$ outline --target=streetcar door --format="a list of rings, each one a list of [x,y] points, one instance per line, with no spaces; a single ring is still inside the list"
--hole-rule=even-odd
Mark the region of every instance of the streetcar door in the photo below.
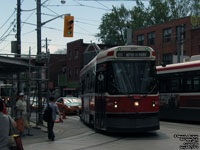
[[[102,128],[104,127],[105,111],[105,99],[106,83],[106,74],[105,65],[103,64],[101,64],[97,66],[96,81],[96,92],[95,109],[95,120],[94,124],[95,128]]]

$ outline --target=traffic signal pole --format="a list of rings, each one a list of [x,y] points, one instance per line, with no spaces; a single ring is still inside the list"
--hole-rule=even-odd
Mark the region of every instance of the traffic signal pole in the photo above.
[[[42,24],[41,19],[41,0],[37,0],[36,2],[37,4],[37,56],[38,60],[42,59],[41,46],[41,27],[47,23],[56,19],[65,15],[65,16],[69,16],[71,14],[66,14],[60,15],[44,22]],[[42,69],[40,66],[38,69],[38,76],[37,74],[38,82],[38,94],[37,92],[38,100],[38,114],[39,112],[38,117],[37,124],[43,124],[42,113],[42,90],[41,92],[42,86],[42,80],[40,80],[42,76]]]

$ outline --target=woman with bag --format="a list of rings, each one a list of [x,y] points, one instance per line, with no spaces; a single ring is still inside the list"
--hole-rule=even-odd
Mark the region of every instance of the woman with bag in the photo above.
[[[0,150],[9,150],[9,148],[12,143],[12,138],[13,137],[9,136],[10,128],[11,126],[16,127],[16,123],[15,122],[12,118],[7,115],[6,116],[3,112],[4,106],[3,101],[4,100],[0,99]]]

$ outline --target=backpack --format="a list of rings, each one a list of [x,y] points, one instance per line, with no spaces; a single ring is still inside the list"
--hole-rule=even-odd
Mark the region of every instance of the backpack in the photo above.
[[[49,104],[48,104],[45,110],[44,109],[43,120],[46,122],[52,121],[52,109]]]

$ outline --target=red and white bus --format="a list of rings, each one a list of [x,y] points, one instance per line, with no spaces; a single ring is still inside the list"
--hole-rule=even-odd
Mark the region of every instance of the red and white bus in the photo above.
[[[171,64],[164,67],[160,66],[157,67],[157,73],[159,82],[160,104],[160,115],[161,119],[170,119],[174,120],[191,121],[200,121],[200,116],[199,118],[200,110],[200,60],[196,61],[195,61],[173,64]]]
[[[138,46],[132,45],[130,46],[120,46],[111,48],[105,51],[102,51],[82,69],[80,77],[82,90],[82,104],[81,119],[86,123],[93,126],[96,129],[111,131],[126,131],[130,132],[141,131],[150,131],[160,129],[159,120],[159,107],[157,83],[156,77],[155,52],[152,48],[145,46]]]

